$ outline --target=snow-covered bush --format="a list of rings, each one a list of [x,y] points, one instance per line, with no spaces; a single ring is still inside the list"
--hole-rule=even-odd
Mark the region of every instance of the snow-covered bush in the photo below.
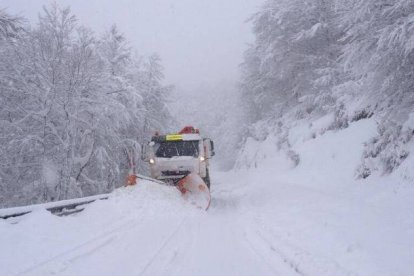
[[[361,178],[366,178],[376,171],[380,173],[391,173],[407,158],[410,153],[408,149],[408,143],[413,142],[412,139],[414,135],[414,126],[407,126],[409,125],[402,126],[388,121],[386,125],[379,125],[379,134],[366,143],[365,149],[363,155],[363,163],[358,169],[357,176]]]

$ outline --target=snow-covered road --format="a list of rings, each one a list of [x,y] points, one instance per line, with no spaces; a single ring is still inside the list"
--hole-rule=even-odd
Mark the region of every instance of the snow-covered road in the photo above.
[[[408,275],[414,271],[413,230],[413,220],[392,215],[374,204],[355,198],[350,192],[340,195],[265,178],[229,173],[213,172],[212,205],[208,212],[197,210],[186,203],[174,189],[143,181],[137,187],[120,189],[113,194],[109,200],[92,203],[84,212],[68,217],[57,217],[41,210],[20,218],[0,222],[0,275],[261,275]]]

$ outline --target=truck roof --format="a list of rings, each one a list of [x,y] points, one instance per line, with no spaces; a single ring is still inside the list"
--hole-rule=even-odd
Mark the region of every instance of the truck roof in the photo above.
[[[201,134],[169,134],[171,135],[167,135],[153,136],[151,140],[155,142],[165,142],[184,141],[197,141],[202,140],[202,137],[199,135]]]

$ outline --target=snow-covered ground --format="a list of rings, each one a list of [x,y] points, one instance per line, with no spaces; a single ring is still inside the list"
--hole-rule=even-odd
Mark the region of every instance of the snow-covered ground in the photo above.
[[[359,122],[344,130],[337,132],[328,132],[314,140],[295,136],[294,148],[302,158],[296,170],[283,163],[283,157],[271,152],[272,142],[263,143],[256,148],[256,156],[262,156],[255,168],[226,172],[212,171],[212,204],[208,212],[197,210],[183,199],[176,189],[141,180],[138,186],[118,189],[108,199],[90,204],[83,212],[67,217],[57,217],[40,209],[28,215],[0,222],[0,275],[7,275],[371,275],[414,275],[414,269],[414,191],[412,185],[396,185],[392,176],[373,179],[368,182],[354,181],[352,173],[359,159],[363,142],[376,131],[371,120]]]

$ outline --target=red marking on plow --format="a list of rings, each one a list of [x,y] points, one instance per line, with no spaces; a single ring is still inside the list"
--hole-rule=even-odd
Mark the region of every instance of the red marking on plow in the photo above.
[[[178,182],[177,187],[180,191],[185,199],[189,201],[193,204],[199,208],[206,210],[208,209],[210,205],[211,197],[210,192],[207,186],[200,176],[194,173],[192,173],[182,179]]]

